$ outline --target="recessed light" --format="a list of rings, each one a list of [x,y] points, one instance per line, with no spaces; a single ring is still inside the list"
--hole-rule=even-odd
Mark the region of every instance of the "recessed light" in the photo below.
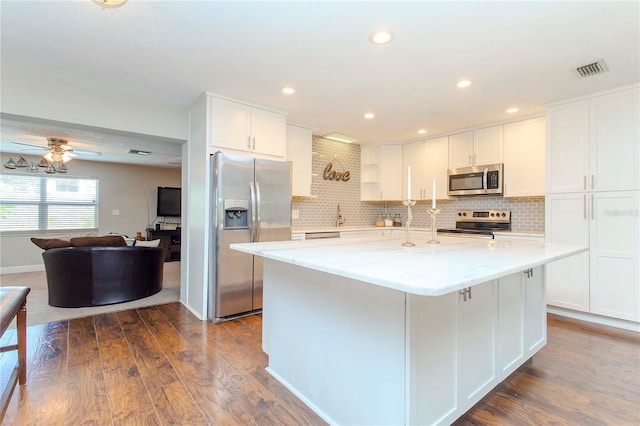
[[[381,45],[389,43],[396,37],[393,32],[389,30],[381,30],[371,33],[369,37],[370,42],[377,45]]]
[[[423,129],[421,129],[416,132],[419,134],[426,134],[427,132],[427,130]]]
[[[468,87],[473,83],[469,80],[462,80],[457,83],[457,87],[462,88]]]
[[[364,116],[364,118],[368,119],[372,119],[376,116],[372,113],[365,113]]]
[[[506,113],[510,113],[508,114],[514,113],[519,111],[519,109],[514,107],[512,108],[510,108],[506,110]]]
[[[281,92],[284,94],[289,95],[291,95],[295,93],[295,88],[294,88],[290,86],[285,86],[281,88]]]

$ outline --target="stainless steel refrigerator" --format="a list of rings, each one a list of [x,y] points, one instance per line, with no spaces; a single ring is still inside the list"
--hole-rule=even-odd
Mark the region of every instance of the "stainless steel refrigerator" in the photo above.
[[[290,163],[217,153],[211,156],[212,223],[210,227],[212,231],[211,239],[212,245],[210,252],[208,318],[215,322],[259,312],[262,308],[263,258],[229,249],[229,244],[236,243],[291,240],[291,172]]]

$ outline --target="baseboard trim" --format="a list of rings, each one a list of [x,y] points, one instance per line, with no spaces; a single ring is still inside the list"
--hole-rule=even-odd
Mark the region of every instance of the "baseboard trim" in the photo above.
[[[45,270],[44,264],[38,264],[36,265],[28,265],[8,267],[0,267],[0,275],[5,274],[21,273],[28,272],[36,272]]]
[[[547,305],[547,312],[553,314],[566,317],[602,325],[614,327],[640,333],[640,323],[629,321],[587,313]]]

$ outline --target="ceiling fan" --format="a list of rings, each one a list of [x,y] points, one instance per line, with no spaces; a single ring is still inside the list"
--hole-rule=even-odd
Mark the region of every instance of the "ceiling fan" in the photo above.
[[[67,169],[64,163],[65,163],[74,158],[79,154],[84,155],[102,155],[102,153],[97,151],[90,151],[76,150],[68,144],[68,139],[51,137],[47,139],[47,146],[28,144],[14,141],[13,144],[27,146],[43,149],[47,152],[43,155],[43,159],[36,165],[45,168],[47,173],[66,173]],[[32,171],[37,170],[35,167],[29,166],[29,170]]]

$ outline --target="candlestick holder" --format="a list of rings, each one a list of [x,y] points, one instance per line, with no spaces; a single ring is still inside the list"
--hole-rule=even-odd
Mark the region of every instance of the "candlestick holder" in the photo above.
[[[431,244],[441,244],[439,243],[441,242],[436,239],[436,218],[437,214],[439,214],[441,210],[437,208],[429,208],[428,211],[431,217],[431,239],[426,243]]]
[[[407,206],[408,214],[406,223],[405,228],[405,233],[406,241],[401,246],[408,247],[412,247],[416,245],[410,241],[410,227],[412,219],[411,207],[416,204],[416,200],[407,199],[402,201],[403,205]]]

